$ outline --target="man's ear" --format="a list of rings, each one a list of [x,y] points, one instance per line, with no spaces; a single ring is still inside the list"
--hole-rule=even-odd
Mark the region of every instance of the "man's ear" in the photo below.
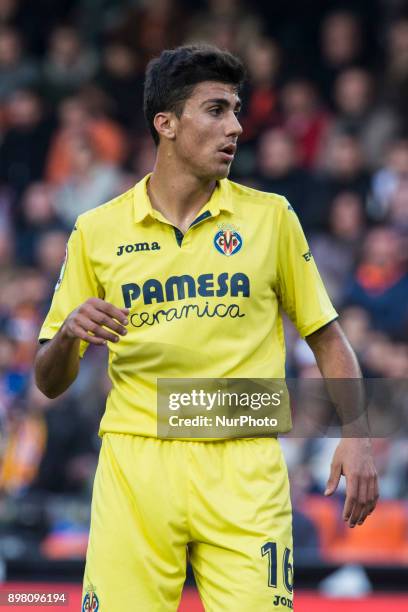
[[[159,136],[165,138],[169,140],[174,140],[176,135],[176,124],[177,120],[173,112],[162,112],[156,114],[153,121],[154,122],[154,126]]]

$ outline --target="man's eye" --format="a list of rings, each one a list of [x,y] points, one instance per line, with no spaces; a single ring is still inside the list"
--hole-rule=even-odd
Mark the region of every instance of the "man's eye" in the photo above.
[[[210,109],[210,112],[211,114],[216,116],[221,114],[222,110],[220,107],[214,107]]]

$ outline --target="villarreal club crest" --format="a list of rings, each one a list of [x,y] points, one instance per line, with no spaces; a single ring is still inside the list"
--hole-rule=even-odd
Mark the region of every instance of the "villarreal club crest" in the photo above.
[[[214,245],[218,252],[226,256],[231,256],[237,253],[242,247],[243,241],[238,229],[231,225],[222,225],[224,226],[219,226],[219,230],[216,234],[214,238]]]
[[[92,588],[89,588],[86,593],[84,599],[83,598],[82,612],[99,612],[99,601],[97,596],[95,592]]]

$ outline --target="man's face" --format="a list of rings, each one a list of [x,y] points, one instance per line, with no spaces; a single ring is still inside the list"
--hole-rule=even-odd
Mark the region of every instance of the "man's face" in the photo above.
[[[209,81],[205,81],[195,87],[192,94],[185,103],[181,117],[176,120],[176,131],[174,143],[174,153],[184,165],[194,176],[204,179],[221,179],[227,177],[235,154],[238,137],[243,132],[237,116],[240,106],[240,100],[233,85]]]

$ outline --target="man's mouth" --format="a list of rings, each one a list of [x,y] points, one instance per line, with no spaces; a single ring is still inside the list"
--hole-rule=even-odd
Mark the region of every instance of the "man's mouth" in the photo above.
[[[221,148],[219,151],[225,160],[230,161],[232,161],[235,155],[236,149],[236,145],[232,144],[228,144]]]

